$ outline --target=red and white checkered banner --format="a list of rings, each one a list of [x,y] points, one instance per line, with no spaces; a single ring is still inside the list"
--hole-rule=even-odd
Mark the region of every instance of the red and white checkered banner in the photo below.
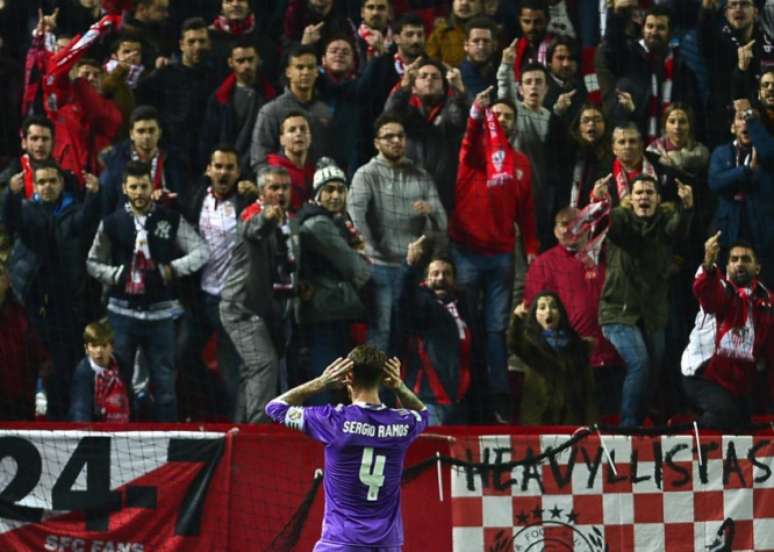
[[[0,551],[45,550],[63,552],[84,552],[211,551],[228,537],[228,492],[230,477],[231,435],[217,432],[123,432],[0,430]]]
[[[568,441],[569,435],[502,435],[458,438],[451,451],[456,459],[481,464],[485,467],[451,467],[454,552],[493,552],[547,550],[568,550],[588,552],[671,552],[737,550],[774,551],[774,436],[700,436],[700,448],[693,436],[620,437],[591,435],[555,455],[531,465],[501,468],[497,466],[539,455]]]

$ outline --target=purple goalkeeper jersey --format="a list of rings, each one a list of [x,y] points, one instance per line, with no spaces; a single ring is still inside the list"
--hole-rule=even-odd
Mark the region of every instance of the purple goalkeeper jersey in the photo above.
[[[325,505],[321,542],[342,545],[395,547],[403,544],[403,529],[400,508],[400,485],[404,458],[408,446],[426,428],[428,421],[427,409],[421,412],[360,403],[348,405],[309,407],[291,407],[285,403],[274,400],[267,405],[266,412],[274,421],[304,432],[325,445],[325,464],[324,475]]]

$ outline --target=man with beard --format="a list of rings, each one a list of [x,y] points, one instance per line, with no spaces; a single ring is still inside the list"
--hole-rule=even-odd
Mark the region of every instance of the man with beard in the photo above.
[[[568,122],[574,121],[580,112],[581,108],[587,100],[587,91],[583,79],[579,78],[579,69],[576,43],[568,38],[560,36],[553,40],[547,52],[548,88],[543,105]]]
[[[375,128],[374,146],[380,153],[355,172],[348,198],[348,211],[357,229],[363,234],[366,245],[365,253],[370,260],[374,304],[371,309],[368,331],[368,341],[389,354],[397,354],[399,350],[397,323],[397,312],[400,289],[401,264],[409,244],[423,234],[434,237],[443,235],[446,231],[447,217],[431,177],[425,170],[405,156],[406,148],[406,131],[401,119],[393,114],[387,113],[378,118]]]
[[[169,16],[169,8],[170,0],[137,0],[134,6],[127,15],[124,22],[124,29],[128,32],[143,38],[142,63],[146,68],[157,68],[167,64],[174,48],[174,44],[171,34],[165,24]]]
[[[201,268],[209,258],[208,246],[180,215],[155,204],[152,198],[153,185],[149,165],[134,160],[127,162],[123,178],[123,191],[128,199],[125,208],[118,209],[103,219],[98,229],[87,259],[87,272],[109,288],[107,308],[109,322],[114,331],[114,352],[124,370],[132,370],[137,349],[141,348],[147,360],[154,392],[155,420],[162,422],[173,422],[177,420],[175,345],[176,338],[175,321],[183,312],[174,283],[174,279],[192,274]],[[132,373],[123,373],[123,381],[131,381]]]
[[[239,157],[234,147],[222,143],[213,149],[204,175],[192,187],[182,202],[185,217],[207,244],[211,255],[195,282],[196,288],[192,294],[190,312],[185,313],[186,329],[183,340],[178,349],[182,358],[180,365],[188,367],[183,379],[192,395],[182,407],[189,409],[197,408],[193,403],[198,401],[211,413],[216,413],[233,421],[239,384],[239,356],[220,320],[219,305],[237,236],[238,216],[252,197],[253,183],[249,181],[239,181]],[[215,405],[215,394],[210,389],[206,368],[201,361],[202,351],[213,334],[217,335],[216,356],[224,390],[224,402],[220,405]]]
[[[762,121],[766,127],[770,134],[774,134],[774,68],[769,69],[764,72],[759,79],[754,79],[749,71],[741,71],[738,67],[734,73],[734,89],[733,93],[735,106],[745,106],[749,98],[755,98],[753,104],[760,112]],[[744,47],[747,51],[750,48]]]
[[[228,56],[227,63],[232,72],[209,98],[199,139],[199,154],[203,159],[218,143],[228,143],[233,144],[242,162],[241,171],[246,174],[249,170],[249,153],[254,125],[261,107],[276,95],[275,90],[258,70],[261,60],[256,47],[250,42],[240,38],[233,45]]]
[[[543,0],[525,0],[520,3],[518,21],[520,29],[520,36],[513,45],[515,55],[510,60],[513,70],[514,78],[517,83],[521,80],[522,68],[532,63],[548,64],[547,51],[554,37],[546,31],[550,16],[548,7]]]
[[[364,68],[368,61],[383,54],[392,47],[394,41],[390,22],[392,15],[391,0],[362,0],[360,13],[361,17],[361,23],[357,31],[358,38],[357,45],[359,66]]]
[[[3,218],[6,229],[15,241],[8,263],[13,291],[25,307],[30,321],[51,355],[53,370],[46,382],[50,417],[56,420],[63,419],[68,409],[70,376],[79,358],[79,336],[85,322],[85,304],[84,243],[90,239],[99,219],[99,181],[91,174],[86,180],[86,195],[82,204],[70,190],[64,190],[64,180],[58,166],[52,160],[42,160],[33,164],[34,194],[29,200],[24,199],[24,179],[20,174],[12,178],[8,189],[3,192]]]
[[[406,363],[406,383],[427,406],[429,413],[429,425],[442,425],[468,422],[466,396],[472,380],[471,359],[472,335],[469,323],[472,317],[464,298],[458,294],[455,285],[455,266],[449,258],[434,257],[427,266],[423,279],[421,262],[426,252],[425,243],[427,239],[423,236],[408,246],[400,303],[400,315],[409,338],[408,357]]]
[[[248,0],[220,0],[221,10],[210,25],[211,53],[214,67],[220,80],[226,76],[223,72],[226,67],[233,69],[231,63],[225,64],[233,55],[234,46],[239,42],[244,47],[251,46],[255,49],[260,73],[265,76],[268,82],[275,83],[278,77],[280,52],[280,48],[273,38],[278,34],[277,29],[270,28],[273,20],[263,12],[262,17],[257,17],[253,9],[255,3]],[[256,7],[259,13],[267,8]]]
[[[702,0],[699,15],[699,46],[707,65],[711,89],[709,95],[706,144],[711,148],[724,142],[726,133],[724,117],[712,116],[724,112],[734,98],[732,94],[733,79],[731,78],[736,68],[743,68],[747,64],[746,72],[755,77],[760,74],[765,42],[762,32],[757,24],[758,12],[754,0],[729,0],[724,3],[719,0]]]
[[[312,135],[310,159],[314,162],[328,149],[333,147],[334,140],[330,129],[334,114],[330,107],[317,96],[315,85],[319,75],[316,52],[314,46],[298,45],[288,51],[285,73],[287,80],[287,87],[284,93],[266,104],[260,110],[253,129],[250,156],[251,167],[256,170],[265,163],[268,154],[279,150],[280,125],[289,111],[299,111],[307,117]]]
[[[721,230],[720,242],[722,248],[728,248],[730,244],[740,239],[750,242],[758,253],[757,259],[762,268],[762,280],[770,283],[774,275],[774,226],[771,222],[771,213],[774,208],[774,172],[771,167],[774,160],[774,140],[765,127],[757,111],[749,108],[749,102],[745,101],[735,113],[730,129],[736,138],[733,142],[717,147],[711,155],[708,178],[709,187],[717,197],[718,205],[712,227]]]
[[[162,134],[159,114],[153,106],[141,105],[134,109],[129,120],[129,139],[101,153],[100,159],[105,168],[100,176],[102,190],[102,211],[105,216],[111,214],[117,207],[122,206],[125,200],[122,183],[124,170],[130,160],[139,161],[150,165],[153,188],[154,200],[158,201],[164,196],[173,197],[184,191],[188,176],[183,162],[174,149],[160,148],[159,145]]]
[[[634,112],[623,106],[616,95],[610,95],[608,111],[615,114],[614,120],[634,120],[648,143],[662,135],[660,125],[662,111],[671,103],[679,101],[691,107],[695,113],[703,113],[693,72],[685,65],[677,50],[669,46],[672,29],[671,12],[665,6],[655,6],[646,12],[640,38],[635,40],[626,33],[626,26],[631,17],[631,8],[619,6],[609,9],[606,34],[605,60],[607,66],[617,80],[616,88],[618,92],[626,92],[632,96]]]
[[[418,15],[408,13],[399,18],[393,27],[394,47],[389,49],[386,53],[371,60],[364,69],[358,85],[358,95],[361,99],[360,133],[357,164],[361,164],[373,155],[372,140],[373,123],[382,112],[389,95],[395,84],[401,80],[408,66],[425,53],[425,36],[424,23]]]
[[[656,179],[646,175],[640,175],[632,181],[630,198],[610,211],[610,222],[607,236],[608,252],[607,272],[599,309],[599,321],[603,334],[611,343],[623,360],[626,370],[622,392],[620,425],[625,428],[641,425],[644,419],[649,397],[649,381],[659,381],[650,369],[658,370],[663,356],[668,311],[669,269],[672,262],[674,245],[687,237],[693,211],[693,193],[691,187],[677,180],[680,202],[675,206],[670,203],[662,203]],[[610,204],[607,181],[597,182],[592,193],[592,199]]]
[[[453,208],[454,182],[457,166],[457,153],[464,129],[467,108],[465,90],[460,71],[455,68],[448,69],[439,62],[426,58],[420,58],[410,65],[404,74],[400,84],[385,104],[385,112],[399,113],[403,119],[406,132],[406,156],[429,172],[433,179],[444,207],[449,211]]]
[[[730,244],[725,279],[716,264],[720,250],[720,231],[706,241],[704,260],[694,282],[693,290],[704,312],[715,317],[716,329],[713,343],[707,344],[715,350],[694,375],[683,379],[686,392],[702,413],[700,421],[704,426],[738,429],[750,423],[751,401],[755,386],[759,382],[758,367],[767,363],[770,372],[774,358],[770,353],[774,350],[770,343],[774,338],[774,298],[758,281],[760,268],[755,251],[748,242],[740,241]]]
[[[498,42],[498,35],[497,28],[493,21],[486,17],[474,17],[466,24],[466,36],[464,44],[465,58],[459,66],[465,88],[468,96],[472,98],[488,87],[496,84],[496,50]]]
[[[451,14],[448,19],[438,21],[427,42],[427,54],[432,58],[455,67],[461,63],[465,56],[464,45],[466,37],[465,27],[469,20],[482,12],[482,0],[453,0]]]
[[[277,391],[279,380],[279,360],[284,355],[288,339],[287,330],[293,310],[293,303],[297,288],[296,267],[298,235],[296,220],[287,215],[291,192],[290,178],[285,168],[268,166],[260,170],[257,179],[259,199],[243,210],[237,224],[237,236],[224,286],[221,293],[220,318],[241,358],[240,388],[238,392],[235,421],[245,423],[264,423],[270,421],[263,409]]]
[[[198,173],[204,162],[199,159],[198,151],[197,130],[201,128],[203,119],[206,112],[207,101],[217,84],[210,66],[207,62],[210,47],[209,30],[204,20],[200,18],[190,18],[182,24],[179,45],[181,53],[181,61],[171,63],[153,72],[140,82],[136,95],[139,104],[151,105],[157,108],[161,118],[161,126],[165,134],[168,144],[175,146],[186,159],[193,172]]]

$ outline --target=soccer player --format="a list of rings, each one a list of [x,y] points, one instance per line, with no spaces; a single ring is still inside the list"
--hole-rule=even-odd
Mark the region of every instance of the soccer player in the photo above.
[[[347,358],[339,358],[327,367],[320,376],[288,391],[270,402],[265,411],[274,421],[302,431],[325,445],[325,466],[324,475],[325,507],[321,539],[315,545],[314,552],[349,552],[355,550],[370,550],[382,552],[400,552],[403,541],[403,529],[400,511],[400,484],[405,453],[409,445],[428,425],[428,413],[424,405],[400,379],[400,363],[397,358],[387,360],[385,354],[369,345],[361,345],[352,350]],[[352,405],[301,407],[303,401],[328,387],[345,384],[351,395]],[[394,392],[406,409],[389,409],[378,399],[381,382]]]

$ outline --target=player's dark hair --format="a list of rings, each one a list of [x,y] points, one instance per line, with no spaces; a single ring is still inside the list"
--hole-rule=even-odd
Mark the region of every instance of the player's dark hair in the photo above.
[[[670,33],[672,28],[672,19],[673,17],[672,12],[667,6],[663,5],[654,5],[644,13],[643,23],[648,16],[661,17],[666,17],[669,22],[669,27]]]
[[[233,55],[234,50],[239,48],[244,49],[254,49],[260,59],[260,54],[257,46],[254,41],[249,38],[241,37],[232,43],[229,49],[229,54]]]
[[[729,256],[731,251],[735,248],[741,248],[750,250],[753,254],[754,259],[757,264],[758,260],[758,256],[756,251],[752,243],[744,239],[737,239],[728,246],[728,250]]]
[[[117,53],[121,45],[126,42],[139,43],[142,49],[143,42],[139,35],[132,33],[133,32],[121,31],[117,36],[112,42],[111,53]]]
[[[291,59],[300,57],[304,55],[312,55],[317,62],[318,56],[317,47],[313,45],[298,44],[291,47],[288,51],[286,57],[286,62],[285,66],[288,67],[290,64]]]
[[[227,154],[231,154],[235,156],[237,160],[237,167],[239,164],[239,154],[235,147],[232,144],[223,142],[225,143],[220,143],[215,146],[211,150],[209,158],[209,162],[212,162],[213,157],[216,152]]]
[[[366,389],[377,387],[381,381],[384,368],[387,359],[385,354],[373,346],[365,344],[357,346],[349,353],[348,358],[353,361],[352,378],[352,385],[357,388]]]
[[[279,134],[282,134],[284,131],[284,124],[288,119],[296,117],[300,117],[304,119],[310,127],[311,131],[311,125],[309,125],[309,118],[308,114],[298,109],[294,109],[285,113],[280,122],[279,129]]]
[[[126,165],[122,175],[122,183],[126,183],[129,177],[141,178],[146,176],[150,179],[151,172],[149,164],[141,161],[134,160],[130,160]]]
[[[374,124],[374,136],[378,135],[380,129],[384,126],[391,123],[395,123],[399,124],[405,128],[405,124],[403,118],[397,113],[393,111],[385,112],[377,118]]]
[[[573,60],[577,62],[579,58],[577,42],[571,38],[563,35],[559,35],[553,39],[548,47],[546,58],[549,66],[550,64],[555,52],[558,47],[563,46],[567,48]]]
[[[401,33],[402,29],[407,26],[416,27],[421,27],[424,31],[424,23],[420,16],[414,13],[404,13],[395,23],[393,28],[393,32],[397,34]]]
[[[661,193],[660,185],[658,179],[653,176],[646,174],[640,174],[632,180],[630,187],[631,190],[633,190],[636,183],[640,182],[644,182],[651,183],[655,189],[656,193]]]
[[[498,28],[492,19],[486,16],[482,16],[478,15],[471,18],[465,25],[465,37],[468,39],[472,30],[475,29],[482,29],[489,30],[492,35],[492,39],[496,42],[498,38]]]
[[[29,128],[34,125],[44,127],[49,129],[53,138],[54,132],[54,126],[52,122],[46,117],[42,115],[31,115],[26,118],[23,122],[22,127],[22,135],[26,138],[29,132]]]
[[[518,15],[520,16],[524,9],[528,9],[534,11],[543,11],[547,21],[550,17],[550,13],[547,5],[545,0],[524,0],[520,3]]]
[[[38,161],[32,161],[33,176],[33,180],[37,181],[37,173],[39,170],[48,169],[54,170],[57,174],[58,178],[61,180],[63,177],[62,171],[60,167],[57,162],[52,159],[46,159]]]
[[[548,69],[542,64],[538,62],[530,62],[524,66],[521,72],[522,78],[526,73],[538,71],[542,72],[547,83],[549,77],[548,73]]]
[[[129,129],[133,128],[134,124],[139,121],[154,120],[160,124],[160,117],[158,111],[155,107],[148,105],[139,105],[131,112],[129,120]]]
[[[201,17],[191,17],[182,22],[181,31],[180,36],[182,37],[186,32],[191,31],[197,31],[203,29],[208,30],[208,26],[206,21]]]
[[[494,107],[496,105],[501,104],[506,106],[511,109],[515,117],[518,113],[518,109],[515,103],[510,99],[506,97],[502,97],[497,99],[493,101],[490,107]]]

